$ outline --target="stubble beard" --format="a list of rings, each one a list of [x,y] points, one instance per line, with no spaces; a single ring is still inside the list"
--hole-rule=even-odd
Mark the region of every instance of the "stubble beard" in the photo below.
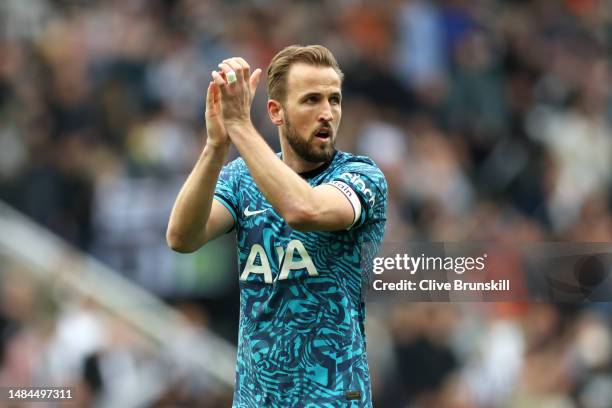
[[[331,143],[326,144],[323,148],[315,145],[314,140],[315,136],[311,135],[306,139],[302,138],[297,131],[291,124],[287,117],[284,118],[283,132],[290,146],[297,155],[302,159],[310,163],[319,163],[331,161],[335,152],[335,141],[332,139]]]

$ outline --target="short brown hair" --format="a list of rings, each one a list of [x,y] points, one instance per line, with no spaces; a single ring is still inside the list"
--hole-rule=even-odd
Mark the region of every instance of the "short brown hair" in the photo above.
[[[310,45],[306,46],[296,45],[286,47],[274,56],[267,70],[268,82],[268,94],[269,98],[283,102],[286,97],[287,78],[290,67],[296,63],[304,63],[315,66],[330,67],[334,69],[339,76],[342,83],[344,76],[334,56],[329,49],[320,45]]]

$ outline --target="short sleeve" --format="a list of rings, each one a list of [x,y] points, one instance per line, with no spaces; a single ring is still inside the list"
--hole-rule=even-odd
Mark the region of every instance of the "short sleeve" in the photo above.
[[[361,205],[361,212],[358,219],[354,223],[351,228],[356,228],[369,222],[385,219],[387,200],[387,184],[384,176],[380,169],[373,164],[361,163],[348,163],[347,165],[340,168],[334,174],[332,178],[328,183],[339,188],[348,186],[357,197]]]
[[[238,219],[238,209],[239,207],[237,194],[239,190],[238,183],[240,179],[241,166],[240,159],[237,159],[224,166],[221,171],[215,189],[214,198],[226,207],[234,219],[234,223],[237,223]]]

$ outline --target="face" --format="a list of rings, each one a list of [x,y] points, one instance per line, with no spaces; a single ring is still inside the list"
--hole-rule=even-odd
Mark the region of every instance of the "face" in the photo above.
[[[285,137],[290,146],[299,157],[308,162],[317,163],[328,161],[332,158],[335,148],[335,140],[341,117],[341,82],[338,74],[330,67],[320,67],[300,63],[292,66],[289,71],[287,85],[287,93],[285,102],[282,106],[282,116],[283,122],[280,134]]]

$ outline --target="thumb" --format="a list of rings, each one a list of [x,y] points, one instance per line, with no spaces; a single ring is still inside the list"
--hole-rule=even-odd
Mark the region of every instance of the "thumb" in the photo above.
[[[255,93],[258,83],[261,77],[262,71],[260,68],[257,68],[251,75],[249,82],[250,88],[253,94],[254,93]]]
[[[206,110],[206,113],[210,113],[211,110],[213,106],[213,97],[214,99],[213,92],[213,85],[212,81],[211,81],[208,86],[206,97],[206,102],[205,106]]]

